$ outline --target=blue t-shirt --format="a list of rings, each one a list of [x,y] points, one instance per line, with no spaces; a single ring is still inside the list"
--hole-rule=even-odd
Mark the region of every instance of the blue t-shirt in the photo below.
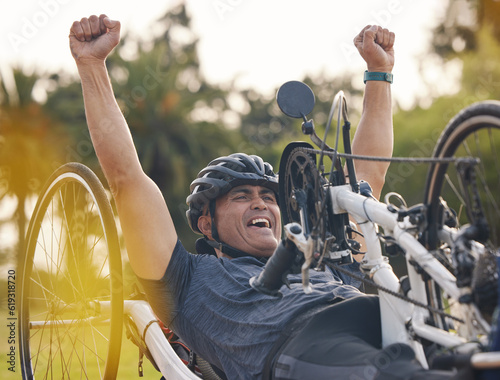
[[[262,372],[267,355],[287,323],[297,316],[319,305],[327,305],[336,301],[357,296],[362,294],[357,288],[345,284],[329,270],[322,272],[310,271],[310,281],[313,286],[313,292],[309,294],[303,293],[301,275],[289,275],[290,288],[283,285],[280,296],[269,296],[254,290],[249,284],[250,278],[259,274],[265,264],[253,257],[244,257],[232,259],[220,258],[211,255],[189,254],[179,241],[175,248],[170,262],[163,278],[157,281],[141,279],[150,304],[159,319],[177,333],[188,346],[206,360],[223,370],[229,379],[254,379],[262,377]]]

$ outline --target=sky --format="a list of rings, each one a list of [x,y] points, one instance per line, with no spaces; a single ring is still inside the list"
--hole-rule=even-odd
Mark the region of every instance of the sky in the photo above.
[[[350,1],[318,0],[185,0],[193,21],[193,28],[199,39],[198,45],[202,71],[206,79],[214,83],[222,84],[232,80],[240,88],[253,87],[267,95],[285,81],[301,79],[305,74],[337,75],[349,71],[361,84],[365,65],[352,44],[353,37],[367,24],[378,24],[396,33],[396,64],[394,70],[393,95],[403,107],[410,107],[416,98],[425,95],[425,83],[443,80],[442,91],[453,91],[443,84],[452,82],[442,79],[454,73],[428,61],[425,77],[420,76],[419,66],[429,45],[432,29],[444,15],[447,0],[356,0]],[[181,0],[143,0],[136,2],[121,0],[19,0],[14,2],[3,0],[0,6],[0,70],[7,81],[12,65],[42,72],[66,72],[76,75],[76,69],[68,47],[68,32],[73,21],[94,14],[106,13],[110,18],[120,20],[123,31],[145,39],[153,33],[155,21]]]

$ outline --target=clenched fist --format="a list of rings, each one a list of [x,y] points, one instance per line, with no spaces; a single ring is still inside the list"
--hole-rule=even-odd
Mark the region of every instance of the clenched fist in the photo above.
[[[387,29],[374,25],[367,25],[354,39],[354,43],[360,54],[366,62],[369,71],[391,72],[394,65],[394,50],[395,34]]]
[[[79,21],[75,21],[70,29],[69,39],[71,52],[77,64],[99,62],[103,62],[109,54],[118,43],[120,39],[120,22],[109,19],[106,15],[102,14],[98,18],[95,14],[87,18],[83,18]]]

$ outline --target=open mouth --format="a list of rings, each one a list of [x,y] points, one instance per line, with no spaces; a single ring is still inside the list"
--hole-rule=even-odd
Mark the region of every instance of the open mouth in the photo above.
[[[271,224],[269,220],[264,218],[255,218],[257,219],[252,219],[248,224],[248,226],[252,226],[262,228],[271,228]]]

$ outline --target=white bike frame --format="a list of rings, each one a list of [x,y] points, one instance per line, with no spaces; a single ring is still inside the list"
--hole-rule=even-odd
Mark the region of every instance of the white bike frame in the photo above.
[[[145,342],[161,373],[166,379],[173,380],[199,380],[199,377],[189,370],[187,366],[181,361],[171,346],[157,322],[158,320],[152,310],[150,305],[145,301],[127,301],[124,302],[124,312],[132,318],[140,334],[145,337]],[[147,327],[146,334],[143,333]]]
[[[436,328],[425,323],[428,310],[398,298],[383,291],[379,291],[382,328],[383,347],[398,342],[409,344],[415,351],[417,358],[424,367],[428,366],[422,347],[417,338],[422,338],[445,347],[452,347],[462,352],[472,352],[479,344],[467,342],[476,341],[481,333],[486,340],[490,328],[473,304],[466,304],[457,302],[461,295],[470,292],[469,288],[457,288],[456,279],[416,238],[417,228],[409,222],[408,217],[399,223],[397,213],[389,211],[388,205],[353,192],[349,185],[328,188],[335,214],[347,213],[355,220],[364,236],[367,251],[361,263],[362,270],[368,273],[375,283],[396,293],[400,292],[401,285],[388,262],[387,257],[383,256],[377,229],[382,226],[385,235],[391,236],[394,240],[405,252],[410,286],[408,297],[423,304],[427,303],[426,293],[423,280],[409,261],[413,261],[422,267],[444,292],[450,296],[461,310],[461,315],[466,322],[459,334]],[[447,228],[443,238],[451,242],[455,240],[460,231]],[[485,249],[479,244],[474,244],[477,256]],[[497,360],[500,365],[500,352]]]
[[[353,192],[349,185],[328,188],[328,194],[331,198],[334,213],[339,214],[348,213],[358,225],[365,239],[367,251],[361,263],[362,270],[368,273],[375,283],[396,293],[400,292],[401,285],[388,262],[387,257],[383,256],[378,233],[379,226],[384,229],[384,235],[391,236],[398,245],[405,250],[409,280],[411,285],[408,297],[423,304],[427,302],[423,280],[408,261],[416,261],[444,291],[455,300],[466,323],[459,333],[446,331],[426,324],[428,310],[403,300],[383,291],[379,291],[382,328],[383,347],[393,343],[406,343],[413,348],[420,363],[427,369],[428,365],[419,337],[446,347],[457,349],[463,353],[473,353],[480,343],[473,343],[481,333],[485,340],[490,328],[488,324],[484,321],[476,307],[471,304],[462,304],[457,301],[461,295],[468,292],[468,288],[457,288],[455,277],[417,240],[416,227],[406,218],[400,223],[397,213],[391,212],[386,204]],[[198,379],[179,358],[165,337],[149,304],[144,301],[125,301],[124,310],[134,321],[140,334],[145,337],[146,344],[163,376],[169,379]],[[473,355],[472,363],[475,368],[496,368],[500,366],[500,352],[492,353],[477,353]],[[453,242],[461,231],[447,227],[440,238],[444,241]],[[475,244],[473,254],[480,255],[484,249],[483,245]]]

